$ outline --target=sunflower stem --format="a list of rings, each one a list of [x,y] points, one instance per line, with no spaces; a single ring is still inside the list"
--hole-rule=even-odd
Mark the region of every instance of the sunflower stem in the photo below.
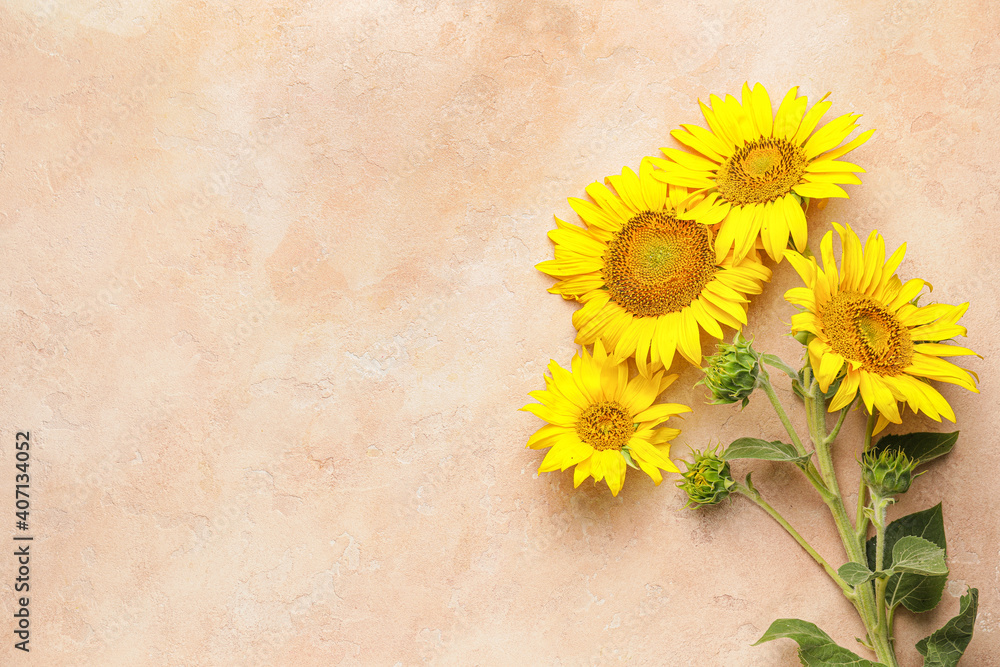
[[[758,382],[764,390],[790,438],[798,454],[802,456],[809,456],[810,454],[803,444],[781,403],[771,383],[767,372],[762,367]],[[810,458],[800,468],[808,480],[826,501],[829,492]]]
[[[858,500],[858,504],[856,518],[857,527],[856,532],[859,542],[863,545],[867,538],[869,520],[867,515],[864,510],[867,505],[867,487],[862,476],[859,483]],[[872,411],[867,420],[863,446],[862,456],[870,450],[874,428],[877,422],[876,412]]]
[[[874,648],[879,659],[889,667],[898,667],[896,661],[892,644],[891,624],[886,607],[886,591],[889,577],[879,577],[875,582],[876,625],[873,633],[871,632]],[[876,544],[875,567],[876,571],[882,571],[885,564],[885,522],[887,506],[892,503],[892,499],[881,498],[873,493],[872,498],[873,510],[872,515],[876,533]]]
[[[784,528],[789,535],[823,568],[830,577],[841,589],[844,594],[849,600],[854,601],[856,597],[853,589],[837,572],[780,513],[764,500],[760,493],[754,488],[749,488],[743,484],[737,483],[734,488],[736,492],[748,498],[760,507],[780,525]]]
[[[782,405],[770,381],[768,373],[761,368],[761,373],[759,379],[760,386],[763,388],[767,396],[790,438],[799,455],[806,456],[808,452],[803,444]]]
[[[832,431],[826,436],[826,442],[828,445],[833,443],[838,435],[845,420],[847,414],[856,399],[856,396],[851,402],[841,410],[837,421]]]
[[[815,379],[808,371],[805,375],[807,391],[804,399],[811,437],[816,450],[820,473],[830,495],[824,499],[830,510],[848,558],[852,561],[867,567],[867,559],[863,543],[858,537],[858,533],[847,514],[839,487],[830,446],[832,442],[826,429],[826,402],[824,393]],[[886,622],[881,622],[885,617],[876,601],[876,592],[871,585],[863,584],[854,589],[855,597],[852,601],[867,629],[869,640],[878,660],[888,667],[898,667],[891,643],[886,633]]]

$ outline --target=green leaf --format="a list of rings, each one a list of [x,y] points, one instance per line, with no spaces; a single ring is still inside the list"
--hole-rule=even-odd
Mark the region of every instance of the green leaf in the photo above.
[[[754,438],[739,438],[731,443],[722,454],[723,460],[752,459],[776,461],[803,462],[809,459],[809,455],[799,456],[793,445],[777,441],[770,442]]]
[[[972,638],[978,607],[978,589],[972,588],[960,599],[960,612],[941,628],[929,636],[919,641],[915,646],[924,659],[923,667],[955,667],[959,661]]]
[[[762,637],[754,645],[780,638],[788,638],[797,642],[799,646],[798,657],[804,667],[885,667],[882,663],[873,663],[836,644],[829,636],[814,624],[796,619],[779,619],[774,621]]]
[[[959,431],[949,433],[920,432],[901,435],[890,435],[882,437],[876,444],[873,450],[877,454],[886,449],[900,449],[908,456],[918,461],[918,464],[924,464],[934,459],[949,453],[957,442]]]
[[[887,581],[886,594],[887,605],[892,609],[901,604],[911,612],[918,613],[929,611],[939,603],[947,580],[947,575],[929,576],[907,573],[896,573]],[[915,536],[924,538],[942,549],[946,549],[946,545],[941,503],[932,508],[905,516],[890,523],[885,529],[885,549],[888,554],[892,554],[895,543],[900,539],[907,536]],[[874,571],[875,565],[876,538],[872,537],[866,544],[868,565]]]
[[[913,536],[905,536],[896,541],[892,549],[892,570],[930,576],[941,575],[947,575],[948,568],[945,562],[945,551],[933,543],[921,537]]]
[[[853,562],[847,562],[838,569],[839,576],[845,580],[851,586],[858,586],[882,575],[884,573],[873,572],[863,565]]]
[[[786,373],[792,380],[796,380],[798,377],[798,373],[783,362],[780,358],[775,355],[766,353],[759,356],[762,362]]]

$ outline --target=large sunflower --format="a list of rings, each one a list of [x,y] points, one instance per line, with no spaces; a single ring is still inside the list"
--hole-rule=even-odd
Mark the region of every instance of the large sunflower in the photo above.
[[[801,199],[849,196],[838,184],[861,183],[855,172],[865,172],[861,167],[835,159],[866,142],[875,130],[869,130],[837,149],[856,127],[861,114],[848,114],[838,117],[814,132],[818,123],[831,104],[823,98],[806,113],[807,97],[796,97],[798,87],[792,88],[785,96],[774,116],[768,92],[758,82],[752,90],[745,82],[742,92],[742,105],[730,94],[723,100],[712,94],[710,107],[698,101],[710,130],[694,125],[682,125],[683,130],[672,130],[672,137],[701,155],[664,147],[665,158],[654,158],[657,178],[673,185],[689,187],[706,196],[681,216],[711,225],[722,223],[716,238],[716,253],[720,260],[734,248],[737,261],[752,252],[759,236],[767,255],[780,263],[790,235],[797,250],[804,250],[807,240],[807,226]]]
[[[527,446],[536,449],[550,448],[539,468],[539,473],[565,469],[576,464],[574,483],[575,488],[590,475],[596,481],[605,480],[613,494],[617,495],[624,482],[627,464],[637,466],[652,478],[657,486],[662,480],[660,469],[679,473],[679,469],[669,460],[669,442],[679,434],[679,429],[655,427],[671,416],[691,411],[684,405],[668,403],[652,404],[656,399],[678,376],[658,372],[649,377],[637,376],[630,381],[627,365],[608,357],[602,343],[596,342],[592,356],[585,349],[571,360],[572,372],[564,370],[554,360],[548,365],[552,378],[546,377],[546,389],[530,392],[540,403],[531,403],[522,408],[549,422],[529,438]]]
[[[823,392],[839,377],[843,379],[828,409],[835,412],[850,404],[859,391],[868,411],[879,410],[878,431],[889,422],[902,423],[897,403],[904,400],[914,412],[922,412],[939,422],[942,416],[954,422],[954,413],[944,397],[925,380],[937,380],[952,383],[977,393],[973,374],[941,358],[977,354],[967,348],[940,342],[966,333],[966,329],[956,323],[968,308],[968,303],[957,306],[937,303],[919,307],[913,302],[926,283],[918,278],[903,282],[894,274],[905,254],[905,243],[886,262],[884,238],[873,230],[863,249],[859,238],[849,226],[845,228],[835,223],[842,249],[840,271],[833,257],[833,232],[828,232],[820,243],[824,269],[820,269],[815,257],[806,258],[791,249],[786,255],[807,286],[788,290],[784,298],[806,310],[792,317],[792,333],[807,332],[814,336],[808,344],[809,362]]]
[[[570,204],[586,223],[586,229],[556,218],[557,228],[548,234],[555,243],[555,259],[539,263],[536,268],[560,280],[549,291],[584,303],[573,315],[577,343],[587,345],[602,339],[617,361],[634,355],[641,374],[648,375],[655,367],[669,368],[676,352],[696,366],[701,362],[700,327],[719,340],[724,336],[719,323],[738,329],[746,322],[746,294],[760,294],[762,283],[772,276],[754,251],[736,263],[731,255],[718,260],[709,226],[675,217],[676,206],[690,195],[685,188],[667,185],[654,179],[649,158],[641,163],[639,176],[626,166],[620,176],[605,179],[615,192],[596,182],[586,188],[594,203],[571,197]]]

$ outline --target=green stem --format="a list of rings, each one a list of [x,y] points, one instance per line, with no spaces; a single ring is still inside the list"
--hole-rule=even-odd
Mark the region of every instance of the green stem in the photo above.
[[[803,444],[781,403],[770,381],[769,376],[762,368],[759,383],[764,390],[771,404],[786,430],[798,454],[802,456],[810,455],[808,451]],[[810,458],[800,469],[809,481],[825,500],[829,494],[823,481],[819,476]]]
[[[783,407],[770,381],[768,374],[762,368],[759,382],[767,396],[790,438],[798,453],[803,456],[807,455],[808,453]]]
[[[853,601],[855,597],[854,590],[837,572],[800,534],[779,512],[766,502],[757,490],[737,483],[734,488],[739,493],[750,499],[760,507],[785,529],[788,533],[827,573],[842,590],[845,596]]]
[[[867,538],[868,526],[868,518],[864,511],[867,504],[867,487],[862,476],[862,478],[859,483],[858,500],[856,519],[857,528],[856,533],[860,543],[864,544]],[[870,449],[874,428],[877,422],[877,414],[873,411],[868,417],[864,439],[862,456]]]
[[[847,514],[840,491],[831,450],[832,439],[826,430],[826,403],[824,393],[815,379],[807,372],[805,404],[811,437],[816,450],[818,465],[825,485],[829,492],[829,497],[824,499],[830,510],[849,559],[867,567],[867,559],[863,542],[858,539],[858,533]],[[868,631],[869,638],[878,660],[888,667],[898,667],[891,644],[886,634],[886,626],[884,622],[884,610],[880,615],[880,609],[884,609],[884,585],[883,581],[883,606],[878,606],[872,585],[864,584],[855,589],[855,605]]]
[[[853,400],[841,410],[838,420],[833,429],[826,438],[827,444],[832,444],[838,436],[847,414],[851,408],[855,400]]]
[[[892,644],[891,623],[887,613],[885,597],[889,577],[879,577],[875,582],[875,602],[877,614],[877,623],[872,638],[878,657],[889,667],[898,667],[896,662]],[[893,501],[873,495],[873,521],[876,531],[876,543],[875,568],[878,572],[883,570],[885,563],[885,529],[886,507]]]
[[[834,468],[830,443],[826,429],[825,417],[826,413],[824,396],[817,383],[813,379],[811,389],[807,395],[805,401],[810,432],[816,452],[819,469],[824,484],[830,495],[827,503],[833,514],[837,527],[846,546],[848,541],[845,537],[850,536],[849,542],[856,548],[848,550],[848,554],[854,561],[858,551],[853,524],[848,517],[842,501],[837,476]]]

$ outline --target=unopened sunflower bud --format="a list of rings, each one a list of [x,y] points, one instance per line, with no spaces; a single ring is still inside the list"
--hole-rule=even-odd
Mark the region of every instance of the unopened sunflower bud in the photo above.
[[[678,487],[684,490],[688,497],[687,507],[717,504],[729,496],[735,483],[731,476],[729,463],[721,458],[714,450],[709,450],[703,453],[696,450],[693,454],[694,459],[693,463],[683,461],[688,470],[682,473],[682,480],[677,483]]]
[[[886,449],[877,453],[869,452],[864,455],[861,463],[863,480],[871,489],[873,494],[885,498],[891,497],[906,492],[917,475],[912,474],[919,461],[908,456],[900,450],[894,449]]]
[[[741,334],[737,334],[732,344],[718,343],[718,354],[705,358],[709,365],[704,369],[705,377],[698,383],[707,386],[713,395],[712,404],[729,404],[741,401],[744,408],[749,401],[749,397],[757,386],[761,370],[759,356],[750,344]]]

